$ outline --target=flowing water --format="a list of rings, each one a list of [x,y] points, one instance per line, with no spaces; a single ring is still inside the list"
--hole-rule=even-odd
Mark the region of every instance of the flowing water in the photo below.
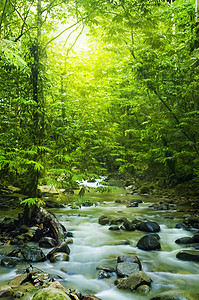
[[[87,198],[100,203],[96,206],[84,207],[75,210],[70,207],[51,210],[65,227],[69,231],[73,233],[73,244],[69,245],[71,250],[69,262],[61,262],[51,263],[48,261],[34,264],[34,266],[50,274],[55,274],[60,276],[62,285],[69,288],[77,288],[84,294],[94,294],[98,297],[104,300],[109,300],[150,299],[155,295],[163,291],[176,290],[186,290],[198,292],[199,272],[199,263],[181,261],[176,258],[176,253],[183,248],[175,243],[175,239],[185,236],[190,236],[194,233],[180,229],[176,229],[175,225],[179,223],[180,217],[176,211],[155,211],[148,206],[158,200],[148,196],[127,195],[126,190],[117,188],[110,193],[96,193],[94,189],[89,193],[85,194]],[[114,272],[109,279],[98,279],[99,271],[95,268],[100,265],[116,266],[117,255],[137,255],[142,263],[143,270],[153,281],[150,294],[146,296],[141,296],[136,293],[123,291],[117,289],[114,284],[116,277]],[[157,221],[161,228],[160,232],[161,250],[157,251],[142,251],[136,247],[137,242],[146,233],[139,231],[134,231],[130,232],[122,231],[110,231],[108,225],[103,226],[98,223],[98,218],[103,214],[115,217],[126,217],[130,220],[137,218],[143,220]],[[0,267],[0,283],[3,284],[15,276],[17,269],[13,268],[11,269]],[[137,207],[127,207],[125,201],[140,200],[144,201]],[[11,212],[0,212],[0,216],[11,215]],[[124,203],[115,203],[115,200],[119,200]],[[131,244],[124,244],[126,240]]]

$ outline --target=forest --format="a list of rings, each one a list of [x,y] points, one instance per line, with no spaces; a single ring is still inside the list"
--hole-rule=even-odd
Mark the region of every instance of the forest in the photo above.
[[[0,122],[0,171],[2,184],[8,182],[20,187],[28,196],[36,196],[38,184],[47,183],[59,184],[67,188],[74,185],[76,180],[84,178],[95,178],[101,175],[116,174],[121,177],[143,179],[160,183],[160,185],[173,186],[185,184],[198,192],[199,166],[199,107],[198,86],[199,48],[198,27],[198,1],[190,0],[163,1],[159,0],[114,0],[105,1],[95,0],[90,1],[82,0],[42,0],[3,0],[0,5],[0,70],[1,74],[0,89],[0,107],[1,111]],[[84,41],[84,46],[75,46],[79,39]]]

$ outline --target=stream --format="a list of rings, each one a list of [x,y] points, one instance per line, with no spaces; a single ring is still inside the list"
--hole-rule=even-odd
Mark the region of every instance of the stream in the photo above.
[[[175,228],[176,224],[181,222],[181,214],[175,211],[157,211],[149,207],[153,202],[161,201],[150,196],[128,195],[126,190],[121,188],[114,188],[112,192],[96,193],[92,187],[90,193],[86,193],[85,198],[97,202],[98,206],[82,207],[79,209],[72,209],[69,205],[65,208],[54,209],[50,209],[67,230],[73,233],[73,244],[69,245],[71,252],[69,261],[51,263],[48,261],[38,263],[34,263],[34,266],[50,274],[55,274],[63,278],[59,280],[64,287],[78,289],[84,294],[94,294],[98,297],[104,300],[130,300],[149,299],[163,291],[178,290],[188,290],[194,292],[198,292],[199,273],[198,271],[199,263],[183,261],[176,258],[176,253],[185,248],[181,245],[176,244],[175,240],[181,237],[188,236],[192,236],[193,232]],[[143,270],[153,281],[150,294],[143,296],[135,293],[117,289],[114,282],[117,277],[115,273],[111,273],[111,277],[107,279],[98,279],[99,270],[95,267],[102,265],[107,265],[115,267],[117,257],[122,255],[137,255],[142,263]],[[154,221],[160,225],[161,229],[159,233],[161,246],[161,250],[157,251],[144,251],[137,248],[136,245],[139,239],[147,233],[139,231],[114,231],[108,230],[109,225],[102,226],[97,222],[100,215],[109,215],[113,217],[125,217],[129,220],[136,219]],[[8,268],[0,267],[0,285],[5,284],[11,279],[17,275],[17,268]],[[2,219],[6,216],[15,216],[18,212],[12,211],[0,212],[0,218]],[[127,202],[134,200],[142,200],[138,207],[127,207]],[[64,195],[62,200],[68,201],[68,197],[76,197],[73,195]],[[43,249],[47,253],[51,250]]]

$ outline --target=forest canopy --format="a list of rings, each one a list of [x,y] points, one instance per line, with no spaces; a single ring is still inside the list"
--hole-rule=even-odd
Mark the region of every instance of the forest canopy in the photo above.
[[[74,185],[77,180],[115,173],[126,178],[136,178],[154,181],[163,180],[165,184],[174,185],[191,182],[198,186],[199,174],[199,33],[198,0],[180,0],[172,1],[150,0],[110,0],[106,1],[94,0],[2,0],[0,4],[0,137],[0,173],[2,184],[8,182],[21,187],[23,192],[32,197],[36,197],[38,184],[56,184],[66,188]],[[84,41],[84,47],[81,46],[79,40]]]

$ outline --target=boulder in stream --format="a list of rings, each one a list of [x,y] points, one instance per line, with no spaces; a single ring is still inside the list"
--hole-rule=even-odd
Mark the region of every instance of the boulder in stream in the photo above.
[[[53,254],[59,252],[65,253],[69,255],[70,253],[70,249],[66,240],[65,242],[63,242],[58,245],[52,250],[47,254],[47,258],[50,259]]]
[[[175,243],[180,244],[188,244],[192,243],[192,237],[184,237],[177,239],[175,242]]]
[[[1,259],[1,266],[6,267],[14,267],[19,263],[19,259],[18,259],[14,257],[5,257]]]
[[[177,253],[176,257],[179,259],[186,261],[192,261],[199,262],[199,251],[195,250],[181,250],[181,251]]]
[[[140,261],[138,257],[133,255],[131,256],[118,256],[117,261],[117,263],[126,262],[128,263],[129,262],[135,263],[139,265],[139,270],[143,269],[142,268],[141,262]]]
[[[106,225],[110,224],[111,220],[111,217],[106,215],[103,215],[98,218],[98,223],[101,225]]]
[[[132,224],[133,223],[128,220],[125,220],[123,224],[124,229],[127,231],[134,231],[136,227],[134,226],[136,225]]]
[[[130,274],[138,272],[140,269],[139,270],[139,265],[137,263],[131,262],[127,262],[128,261],[124,262],[121,262],[117,264],[116,268],[116,272],[119,277],[124,277],[130,275]]]
[[[69,261],[69,255],[65,253],[61,252],[56,252],[52,254],[50,258],[50,262],[52,263],[58,261]]]
[[[159,240],[156,235],[152,234],[148,234],[144,236],[138,241],[137,246],[139,249],[148,251],[153,250],[159,250],[161,247]]]
[[[120,280],[118,284],[117,282],[117,288],[120,289],[126,289],[135,290],[141,285],[146,285],[150,286],[152,279],[146,274],[142,271],[139,271],[139,272],[131,274],[127,277]]]
[[[45,255],[41,249],[38,245],[39,244],[33,243],[26,243],[21,249],[21,253],[26,261],[36,262],[40,261],[44,261],[46,259]]]
[[[71,300],[71,298],[63,291],[61,289],[49,287],[49,288],[40,289],[40,290],[36,292],[32,299],[33,300],[50,300],[48,299],[55,300]]]
[[[141,231],[150,232],[158,232],[160,231],[160,227],[158,223],[150,221],[144,221],[146,222],[142,222],[136,226],[136,229]]]

